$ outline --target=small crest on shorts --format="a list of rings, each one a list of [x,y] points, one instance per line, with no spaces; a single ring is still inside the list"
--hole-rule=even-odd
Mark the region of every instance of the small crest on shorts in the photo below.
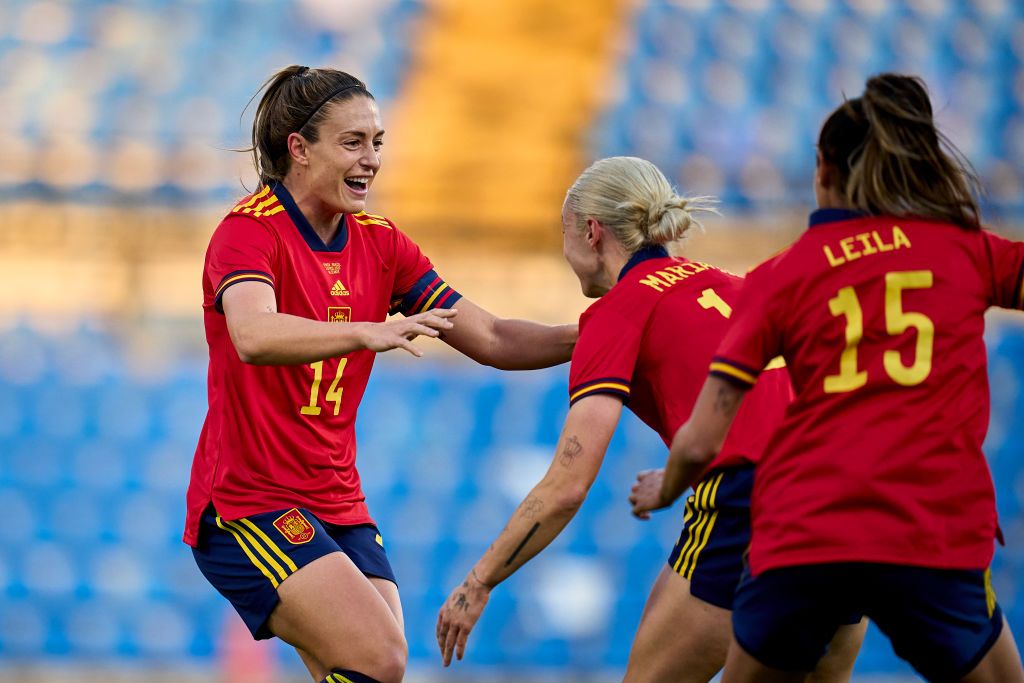
[[[308,542],[313,538],[315,531],[314,527],[310,523],[297,508],[293,508],[276,519],[273,524],[290,543],[295,544],[303,544]]]
[[[376,534],[375,541],[382,547],[384,546],[381,534],[377,533],[379,534]]]

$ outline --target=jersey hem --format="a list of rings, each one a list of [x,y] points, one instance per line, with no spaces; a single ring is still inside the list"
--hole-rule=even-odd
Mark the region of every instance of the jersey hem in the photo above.
[[[967,552],[960,556],[943,560],[929,560],[922,557],[920,552],[909,552],[902,554],[882,553],[874,554],[842,552],[812,555],[796,552],[775,554],[769,559],[758,558],[756,552],[752,552],[750,558],[751,573],[755,576],[770,570],[812,565],[848,563],[871,563],[945,570],[985,570],[990,566],[994,553],[994,548],[987,555],[987,560],[981,561],[965,556],[973,554]]]

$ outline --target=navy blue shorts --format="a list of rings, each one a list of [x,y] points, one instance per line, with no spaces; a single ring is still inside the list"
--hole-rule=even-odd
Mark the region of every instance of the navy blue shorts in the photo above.
[[[960,680],[984,658],[1001,633],[1003,619],[986,571],[950,570],[868,563],[847,563],[798,566],[767,571],[756,577],[746,577],[737,592],[733,614],[733,628],[736,639],[746,652],[766,666],[787,671],[813,671],[844,618],[853,612],[867,615],[890,640],[897,655],[910,663],[928,681]]]
[[[363,574],[396,582],[394,574],[385,552],[382,539],[376,527],[371,524],[340,526],[321,521],[307,510],[294,508],[263,513],[231,521],[220,518],[210,505],[201,518],[198,545],[192,550],[198,567],[210,583],[232,604],[256,639],[273,638],[266,623],[279,600],[277,590],[281,582],[301,567],[325,555],[340,551],[346,554]]]
[[[731,611],[735,593],[745,566],[745,555],[751,538],[750,511],[750,497],[754,479],[754,465],[746,465],[716,469],[709,473],[695,488],[694,494],[688,498],[684,515],[684,528],[667,561],[674,571],[690,581],[690,593],[703,601]]]

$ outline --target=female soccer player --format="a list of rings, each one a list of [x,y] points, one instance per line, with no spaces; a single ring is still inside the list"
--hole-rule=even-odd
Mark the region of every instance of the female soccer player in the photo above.
[[[641,514],[672,503],[713,458],[765,360],[783,355],[798,395],[759,463],[753,495],[750,567],[753,577],[737,591],[725,681],[799,681],[817,664],[843,613],[865,612],[890,639],[896,652],[929,681],[1024,682],[1020,658],[992,590],[988,571],[998,530],[993,487],[981,447],[987,427],[989,401],[983,331],[987,307],[1021,308],[1024,246],[982,230],[965,169],[943,147],[925,86],[918,78],[885,74],[868,79],[864,95],[844,103],[827,118],[819,137],[815,187],[819,209],[811,215],[809,230],[788,250],[758,267],[747,279],[734,317],[690,418],[674,438],[663,482],[642,475],[633,495],[634,510]]]
[[[376,352],[399,348],[421,356],[410,341],[418,335],[438,337],[476,361],[504,368],[537,368],[568,361],[576,338],[576,325],[556,327],[496,318],[462,297],[439,277],[417,246],[384,217],[363,213],[367,193],[380,167],[383,130],[375,101],[362,82],[338,70],[288,66],[268,80],[253,123],[253,152],[260,179],[259,190],[233,207],[213,234],[206,257],[203,285],[206,334],[210,348],[209,409],[191,469],[185,536],[205,577],[231,602],[257,639],[277,636],[295,646],[315,681],[395,683],[403,678],[407,653],[398,593],[382,542],[365,503],[355,465],[354,419]],[[405,320],[385,321],[389,311],[407,314]]]
[[[713,352],[721,340],[742,280],[705,263],[670,257],[665,247],[681,239],[694,221],[690,212],[708,209],[704,202],[677,196],[662,173],[652,163],[628,156],[600,160],[584,171],[569,190],[562,211],[564,253],[586,296],[599,299],[583,314],[570,372],[570,407],[553,461],[545,477],[525,499],[502,532],[441,609],[436,629],[444,664],[463,656],[466,640],[488,600],[491,589],[543,549],[559,534],[581,505],[597,473],[625,403],[667,442],[689,414]],[[729,615],[749,536],[749,497],[753,467],[770,432],[779,423],[792,395],[787,372],[780,367],[766,372],[727,443],[688,503],[685,527],[652,592],[633,647],[626,676],[627,681],[706,682],[723,666],[729,639]],[[829,663],[830,680],[847,680],[863,631],[855,625],[841,632]]]

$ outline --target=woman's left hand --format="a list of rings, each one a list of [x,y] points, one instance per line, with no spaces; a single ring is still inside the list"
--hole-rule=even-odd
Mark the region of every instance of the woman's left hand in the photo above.
[[[481,615],[488,600],[491,589],[476,578],[475,571],[471,571],[463,583],[453,591],[439,612],[436,630],[436,636],[445,667],[450,666],[453,650],[458,660],[463,658],[467,639]]]
[[[637,481],[632,487],[632,492],[628,499],[632,506],[632,512],[638,519],[650,519],[650,511],[659,509],[669,506],[662,500],[661,492],[665,469],[644,470],[637,474]]]

